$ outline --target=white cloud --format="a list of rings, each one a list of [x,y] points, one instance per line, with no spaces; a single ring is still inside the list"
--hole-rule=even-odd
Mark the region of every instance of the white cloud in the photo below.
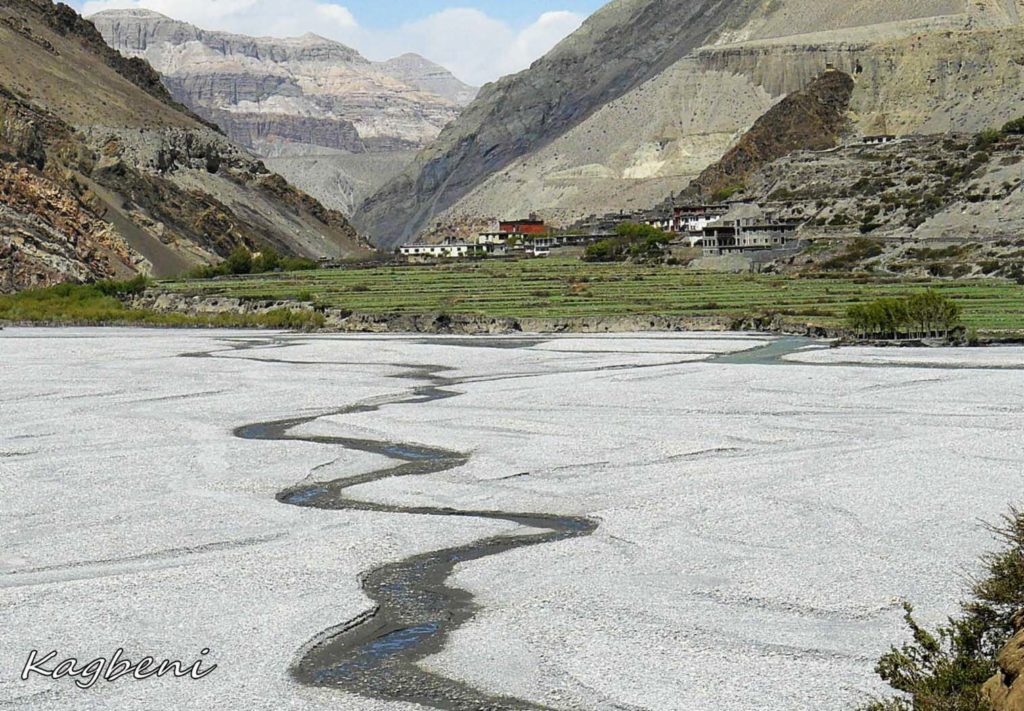
[[[107,9],[124,8],[146,8],[208,29],[223,30],[258,36],[295,36],[311,32],[346,43],[373,60],[382,60],[407,52],[418,53],[444,66],[468,83],[480,84],[523,69],[580,26],[584,16],[568,11],[547,11],[526,27],[515,27],[473,8],[450,8],[392,29],[370,29],[362,27],[349,9],[341,5],[315,0],[289,0],[285,11],[280,0],[87,0],[83,6],[83,14],[88,15]]]

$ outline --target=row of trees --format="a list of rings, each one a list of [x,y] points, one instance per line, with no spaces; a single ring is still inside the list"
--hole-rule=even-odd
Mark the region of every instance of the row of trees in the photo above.
[[[861,337],[878,336],[896,339],[938,336],[947,336],[962,325],[962,306],[935,290],[931,289],[906,298],[884,298],[873,302],[852,306],[848,312],[848,325]]]
[[[293,257],[284,257],[271,247],[265,247],[256,257],[244,245],[239,245],[230,254],[224,262],[213,266],[201,266],[191,271],[187,276],[197,279],[207,279],[220,276],[299,271],[316,269],[319,265],[314,261],[309,259]]]
[[[617,226],[615,236],[595,243],[588,246],[583,257],[584,261],[595,262],[622,262],[630,259],[645,262],[660,262],[664,257],[672,236],[661,230],[649,225],[627,222]]]

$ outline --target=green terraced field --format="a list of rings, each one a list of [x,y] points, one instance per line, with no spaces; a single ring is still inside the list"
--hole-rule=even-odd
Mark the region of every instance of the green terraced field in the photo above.
[[[932,286],[964,305],[966,325],[984,332],[1024,330],[1024,287],[1003,281],[907,281],[841,277],[814,278],[767,275],[700,273],[677,267],[618,264],[589,264],[574,260],[549,259],[526,261],[493,261],[435,266],[412,266],[332,270],[162,283],[161,287],[169,291],[259,299],[300,299],[359,312],[476,314],[489,317],[561,317],[647,315],[720,315],[741,317],[774,312],[819,325],[841,324],[850,305],[887,296],[903,296]]]

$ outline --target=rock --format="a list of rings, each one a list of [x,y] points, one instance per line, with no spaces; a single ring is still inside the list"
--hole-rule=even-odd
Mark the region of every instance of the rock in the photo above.
[[[70,190],[42,175],[32,167],[15,163],[0,163],[0,293],[54,285],[70,279],[77,281],[122,277],[149,269],[115,230],[91,213]]]
[[[408,53],[384,62],[380,66],[390,75],[413,87],[442,97],[459,106],[466,106],[473,100],[478,92],[478,88],[469,86],[458,79],[446,69],[415,53]]]
[[[984,686],[983,693],[985,697],[991,704],[994,711],[1024,711],[1024,611],[1020,611],[1014,620],[1017,633],[999,655],[998,662],[1000,672]]]
[[[849,126],[848,111],[855,84],[851,76],[835,69],[825,72],[804,89],[789,95],[756,121],[754,125],[720,161],[706,169],[685,191],[685,199],[708,202],[715,201],[717,192],[745,185],[750,174],[759,168],[799,150],[821,151],[836,147]]]

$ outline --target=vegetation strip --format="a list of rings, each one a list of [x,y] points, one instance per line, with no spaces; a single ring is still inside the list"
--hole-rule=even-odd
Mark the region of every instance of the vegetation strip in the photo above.
[[[711,316],[737,319],[777,315],[814,326],[837,328],[844,326],[851,307],[885,298],[907,298],[931,289],[961,306],[963,326],[988,334],[1024,334],[1024,286],[1001,280],[914,280],[842,274],[803,276],[705,273],[661,265],[583,263],[578,260],[546,259],[530,261],[493,261],[426,267],[383,267],[269,274],[211,280],[190,280],[159,283],[158,288],[169,293],[254,300],[296,300],[322,307],[374,314],[416,314],[439,313],[497,318],[564,318],[654,316]]]

